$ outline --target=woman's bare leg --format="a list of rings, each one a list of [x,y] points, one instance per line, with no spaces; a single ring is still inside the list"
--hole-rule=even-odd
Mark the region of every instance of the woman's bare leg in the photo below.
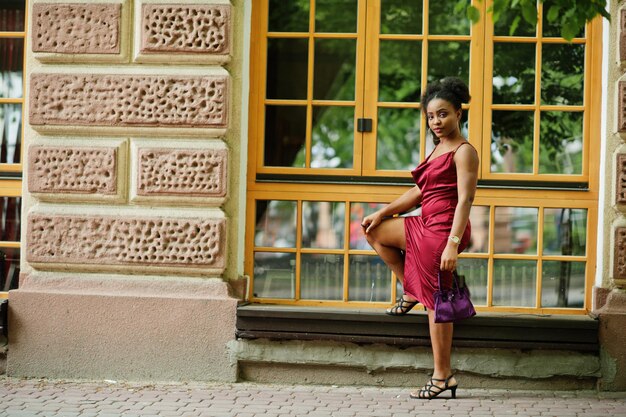
[[[453,323],[434,323],[434,310],[428,310],[429,324],[429,329],[433,351],[434,363],[434,370],[433,377],[437,379],[444,379],[451,375],[451,349],[453,334]]]
[[[392,218],[384,221],[368,233],[366,235],[367,240],[385,263],[395,274],[398,280],[402,283],[404,282],[404,259],[400,251],[406,250],[406,239],[404,227],[404,218]],[[407,301],[416,301],[408,296],[404,296]]]
[[[451,362],[451,350],[453,334],[453,323],[434,323],[434,310],[428,310],[429,324],[429,330],[431,339],[434,361],[434,370],[432,378],[442,381],[433,381],[433,383],[441,388],[445,387],[444,380],[452,375]],[[448,382],[448,387],[457,385],[455,378],[451,378]],[[420,391],[418,390],[410,394],[417,397]],[[426,392],[425,394],[427,399],[429,394]]]

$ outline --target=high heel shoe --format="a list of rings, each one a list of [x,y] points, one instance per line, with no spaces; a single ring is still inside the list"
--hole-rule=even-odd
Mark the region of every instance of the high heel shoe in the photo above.
[[[417,394],[410,393],[410,398],[417,399],[426,399],[430,400],[438,396],[445,391],[450,390],[451,392],[451,399],[456,399],[456,390],[458,386],[458,383],[452,386],[449,385],[449,381],[455,375],[451,375],[445,379],[441,379],[431,378],[427,384],[422,388],[421,388]],[[443,387],[438,386],[433,382],[445,382]]]
[[[395,305],[386,311],[386,315],[398,316],[402,316],[407,314],[414,307],[420,302],[418,300],[412,301],[405,300],[403,295],[402,297],[398,299]]]

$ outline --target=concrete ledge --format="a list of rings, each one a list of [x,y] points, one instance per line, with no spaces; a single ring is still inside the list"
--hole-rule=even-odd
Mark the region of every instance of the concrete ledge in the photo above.
[[[363,368],[335,366],[275,364],[252,362],[239,362],[239,377],[241,381],[260,383],[275,383],[299,385],[310,384],[349,386],[409,387],[414,388],[422,385],[431,377],[432,371],[425,371],[390,369],[378,371],[368,371]],[[553,391],[586,390],[595,390],[596,378],[578,378],[556,377],[541,379],[515,378],[516,377],[499,378],[456,371],[455,375],[462,389],[480,388],[485,389],[530,390],[535,393],[542,390]]]
[[[427,377],[432,371],[432,355],[429,347],[415,347],[404,349],[387,345],[360,345],[349,343],[318,341],[237,340],[228,343],[232,364],[237,363],[240,369],[239,377],[245,380],[261,382],[300,383],[366,384],[394,386],[409,386]],[[452,356],[452,366],[459,375],[472,376],[464,379],[466,388],[544,388],[564,390],[573,389],[592,389],[600,375],[600,361],[597,355],[576,352],[535,350],[454,348]]]
[[[20,290],[10,291],[8,375],[18,377],[33,377],[125,380],[132,381],[220,381],[233,382],[236,378],[236,366],[230,363],[225,343],[234,339],[237,300],[228,295],[228,284],[220,280],[186,279],[141,279],[114,277],[103,279],[88,277],[83,286],[76,277],[66,279],[66,286],[60,276],[25,280]]]

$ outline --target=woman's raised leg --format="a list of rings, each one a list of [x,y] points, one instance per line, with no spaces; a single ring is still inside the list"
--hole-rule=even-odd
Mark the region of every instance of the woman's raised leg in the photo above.
[[[398,279],[402,282],[404,281],[404,260],[401,251],[406,250],[406,241],[403,218],[392,218],[384,221],[365,235],[369,243],[381,258],[396,275]]]

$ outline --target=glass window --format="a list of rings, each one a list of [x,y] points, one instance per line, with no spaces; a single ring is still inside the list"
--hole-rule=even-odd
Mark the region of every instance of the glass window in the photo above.
[[[544,208],[543,245],[543,255],[584,256],[586,252],[587,226],[588,211],[586,209],[566,208]]]
[[[343,284],[344,258],[342,255],[326,254],[310,254],[306,253],[301,255],[301,299],[331,300],[342,300],[343,296]]]
[[[421,34],[422,30],[423,2],[420,0],[381,0],[381,21],[380,34]]]
[[[419,102],[421,93],[421,51],[422,45],[420,41],[392,40],[380,40],[379,63],[379,95],[378,100],[381,102]]]
[[[21,193],[22,183],[24,86],[24,49],[26,30],[26,0],[3,0],[0,5],[0,298],[7,298],[7,291],[18,288],[20,268]]]
[[[0,292],[6,292],[10,290],[18,288],[20,268],[20,248],[10,248],[0,247]]]
[[[533,169],[533,139],[534,113],[527,111],[494,111],[492,122],[491,155],[491,172],[514,173],[532,173]]]
[[[0,242],[20,242],[21,215],[21,197],[0,197]]]
[[[368,243],[361,226],[362,219],[401,195],[414,184],[409,172],[435,148],[421,113],[421,95],[428,82],[455,75],[468,82],[472,101],[464,103],[460,131],[480,153],[479,186],[471,213],[472,238],[459,258],[458,271],[468,283],[475,304],[487,310],[558,314],[584,309],[594,278],[588,275],[596,266],[595,249],[585,243],[595,241],[599,189],[593,181],[599,161],[596,150],[599,139],[599,110],[591,106],[601,93],[598,62],[591,62],[601,46],[599,21],[592,23],[570,43],[561,38],[556,25],[546,19],[555,0],[537,1],[540,23],[534,28],[516,11],[504,10],[494,26],[488,18],[473,26],[465,16],[454,16],[456,2],[427,2],[419,0],[307,0],[289,1],[269,0],[253,10],[269,25],[253,25],[253,43],[268,47],[252,56],[251,113],[249,158],[252,163],[248,192],[249,210],[255,213],[247,223],[245,270],[252,277],[251,300],[256,302],[385,308],[402,292],[401,284]],[[473,2],[486,17],[489,2]],[[405,215],[421,215],[418,208]]]
[[[256,215],[257,219],[255,231],[255,245],[259,247],[264,247],[293,248],[296,244],[296,211],[297,203],[294,201],[257,201],[256,210]]]
[[[534,307],[536,303],[536,279],[537,265],[536,261],[516,260],[506,260],[494,259],[493,274],[494,279],[493,290],[493,305],[498,306],[505,306]]]
[[[254,252],[254,280],[253,291],[254,297],[263,298],[291,299],[295,298],[295,273],[296,257],[295,253],[265,252]]]
[[[22,136],[22,104],[0,104],[0,164],[17,164],[21,162],[21,152],[22,146],[21,142]]]
[[[403,109],[391,108],[379,108],[378,112],[377,155],[376,165],[377,169],[410,171],[419,164],[420,158],[420,129],[421,111],[418,109],[407,108]]]
[[[548,261],[544,261],[542,268],[542,295],[541,299],[542,307],[577,308],[581,308],[584,306],[585,294],[585,270],[586,266],[585,262]]]
[[[344,245],[345,203],[341,202],[315,202],[305,201],[302,205],[302,247],[311,248],[341,249]]]
[[[350,255],[349,290],[349,301],[377,302],[387,302],[391,301],[392,276],[389,270],[382,260],[378,256],[364,255]]]
[[[495,253],[522,254],[537,254],[538,208],[514,207],[495,207],[495,225],[494,243]]]

